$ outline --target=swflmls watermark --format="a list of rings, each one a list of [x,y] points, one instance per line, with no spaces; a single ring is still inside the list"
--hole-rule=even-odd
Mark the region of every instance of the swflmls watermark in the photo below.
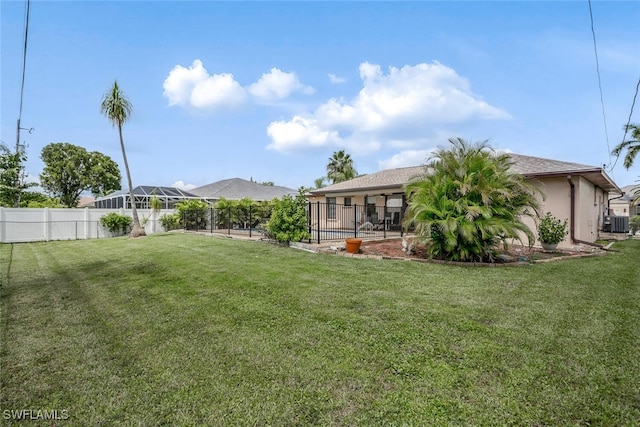
[[[2,418],[6,420],[15,420],[13,421],[22,420],[65,420],[69,419],[69,413],[67,409],[58,410],[56,409],[51,410],[29,409],[24,409],[12,410],[6,409],[2,411]]]

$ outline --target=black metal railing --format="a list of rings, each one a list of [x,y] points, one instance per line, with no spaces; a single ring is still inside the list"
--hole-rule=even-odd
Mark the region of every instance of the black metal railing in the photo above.
[[[371,238],[385,238],[403,235],[403,212],[401,208],[393,208],[385,206],[363,205],[343,205],[331,203],[310,202],[307,209],[308,217],[308,230],[311,236],[311,241],[317,243],[322,241],[339,240],[350,237]]]
[[[403,212],[401,208],[393,208],[384,206],[346,205],[318,202],[308,202],[307,207],[307,226],[310,237],[309,242],[319,243],[323,241],[340,240],[350,237],[375,238],[382,238],[402,236],[403,230],[402,226]],[[245,208],[233,207],[192,210],[183,212],[181,224],[184,229],[194,231],[208,231],[212,233],[235,234],[244,234],[250,237],[261,237],[267,235],[266,228],[271,213],[269,209],[252,206]]]

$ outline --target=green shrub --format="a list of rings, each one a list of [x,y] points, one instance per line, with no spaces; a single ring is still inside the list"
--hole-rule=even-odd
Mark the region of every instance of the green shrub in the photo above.
[[[206,212],[209,205],[207,203],[200,200],[189,200],[180,202],[175,206],[184,228],[188,230],[195,230],[206,229],[207,223]]]
[[[274,201],[270,220],[266,224],[267,230],[280,243],[295,242],[311,238],[308,229],[307,204],[306,199],[303,194],[299,194],[294,198],[290,196],[285,196],[281,199]]]
[[[159,218],[160,223],[164,230],[168,231],[177,229],[181,228],[181,216],[177,212],[173,214],[166,214]]]
[[[255,227],[264,222],[270,217],[272,205],[272,202],[266,201],[257,202],[251,199],[245,198],[238,200],[228,200],[224,198],[220,198],[215,205],[215,214],[214,219],[216,228],[223,229],[228,227],[235,228],[240,228]]]
[[[547,212],[540,222],[538,229],[538,237],[541,243],[550,244],[557,244],[564,240],[568,233],[568,221],[566,218],[564,222],[554,216],[549,212]]]
[[[113,212],[108,214],[101,217],[100,220],[101,225],[107,229],[112,235],[127,234],[131,230],[132,224],[132,218],[128,216]]]

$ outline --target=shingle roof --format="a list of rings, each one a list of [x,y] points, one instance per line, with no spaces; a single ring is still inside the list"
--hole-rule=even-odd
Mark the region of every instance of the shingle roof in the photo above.
[[[601,171],[602,169],[597,167],[576,163],[529,156],[516,154],[509,154],[514,163],[512,168],[513,172],[527,176],[540,175],[547,175],[555,173],[568,174],[566,173],[577,172]]]
[[[512,167],[513,172],[521,174],[527,177],[538,178],[555,176],[580,175],[597,185],[609,191],[615,192],[620,191],[618,187],[606,174],[601,168],[582,164],[515,154],[510,154],[514,163]],[[311,191],[311,195],[318,195],[350,191],[363,191],[402,187],[412,179],[425,173],[425,165],[385,170],[367,175],[360,176],[351,180],[327,186],[317,190]]]
[[[419,176],[425,172],[425,166],[415,166],[385,170],[366,175],[363,175],[350,180],[334,184],[311,192],[311,194],[320,194],[353,190],[361,191],[371,189],[397,188],[402,186],[407,183],[415,177]]]
[[[297,194],[297,190],[285,187],[279,186],[266,185],[238,178],[233,178],[219,181],[190,190],[193,193],[201,197],[209,199],[217,199],[224,198],[228,200],[239,200],[243,198],[249,198],[256,201],[267,201],[287,195],[293,195]]]

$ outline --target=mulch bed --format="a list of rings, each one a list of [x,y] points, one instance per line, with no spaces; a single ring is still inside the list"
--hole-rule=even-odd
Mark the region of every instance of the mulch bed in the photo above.
[[[413,254],[408,254],[402,250],[402,239],[386,239],[388,240],[367,241],[363,241],[360,248],[360,254],[371,256],[379,256],[389,259],[406,259],[410,260],[461,265],[483,265],[490,266],[513,265],[521,265],[533,262],[543,262],[561,259],[599,255],[605,252],[600,250],[595,250],[587,252],[564,251],[546,252],[539,248],[532,248],[515,245],[511,245],[508,251],[503,252],[504,257],[504,261],[493,263],[476,263],[454,262],[435,260],[428,260],[424,245],[417,245]]]

